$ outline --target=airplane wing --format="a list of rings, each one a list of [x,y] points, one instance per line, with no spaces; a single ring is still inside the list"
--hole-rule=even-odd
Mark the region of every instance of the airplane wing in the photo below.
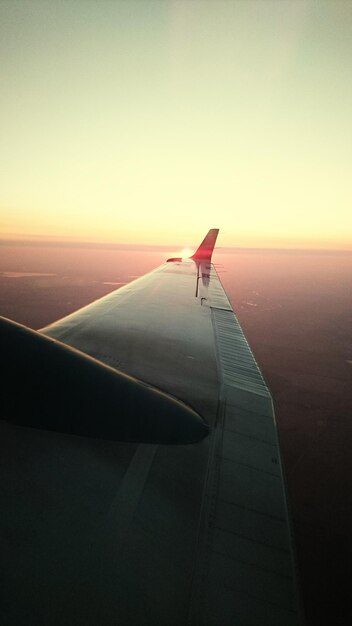
[[[156,270],[36,333],[4,319],[0,328],[8,362],[2,414],[8,419],[1,424],[2,453],[1,530],[4,558],[2,624],[88,625],[252,625],[289,626],[301,623],[293,545],[278,438],[271,396],[211,261],[218,230],[212,229],[191,259],[171,259]]]

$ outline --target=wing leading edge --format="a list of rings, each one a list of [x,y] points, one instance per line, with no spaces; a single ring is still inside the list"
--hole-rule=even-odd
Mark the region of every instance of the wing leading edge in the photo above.
[[[4,431],[5,456],[15,440],[21,454],[19,464],[10,457],[10,488],[18,492],[26,486],[26,501],[5,509],[16,540],[8,553],[14,575],[6,580],[7,612],[21,624],[22,615],[54,624],[136,624],[189,624],[209,626],[220,624],[287,626],[301,623],[291,535],[272,399],[210,259],[218,230],[212,229],[191,259],[174,261],[42,330],[43,335],[53,338],[186,404],[210,425],[210,435],[191,445],[160,445],[108,442],[16,427],[8,423]],[[26,568],[25,585],[16,575],[25,559]]]

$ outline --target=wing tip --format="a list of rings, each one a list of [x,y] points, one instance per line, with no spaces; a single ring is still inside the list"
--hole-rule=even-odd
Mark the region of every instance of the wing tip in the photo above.
[[[206,260],[210,261],[212,256],[212,255],[219,232],[219,228],[210,229],[200,245],[194,254],[190,258],[197,260]]]

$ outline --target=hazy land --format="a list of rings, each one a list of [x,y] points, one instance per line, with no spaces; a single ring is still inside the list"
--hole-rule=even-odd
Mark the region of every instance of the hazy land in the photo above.
[[[213,258],[218,272],[273,394],[295,528],[297,550],[308,624],[347,624],[352,616],[350,601],[350,580],[352,564],[352,385],[352,254],[339,252],[229,251],[218,250]],[[0,314],[37,329],[98,298],[154,268],[175,252],[158,249],[71,247],[15,245],[3,243],[0,247]]]

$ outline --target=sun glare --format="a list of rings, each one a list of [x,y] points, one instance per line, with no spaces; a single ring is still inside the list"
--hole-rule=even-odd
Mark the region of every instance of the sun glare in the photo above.
[[[181,251],[181,257],[184,259],[189,258],[193,253],[193,251],[189,248],[183,248]]]

